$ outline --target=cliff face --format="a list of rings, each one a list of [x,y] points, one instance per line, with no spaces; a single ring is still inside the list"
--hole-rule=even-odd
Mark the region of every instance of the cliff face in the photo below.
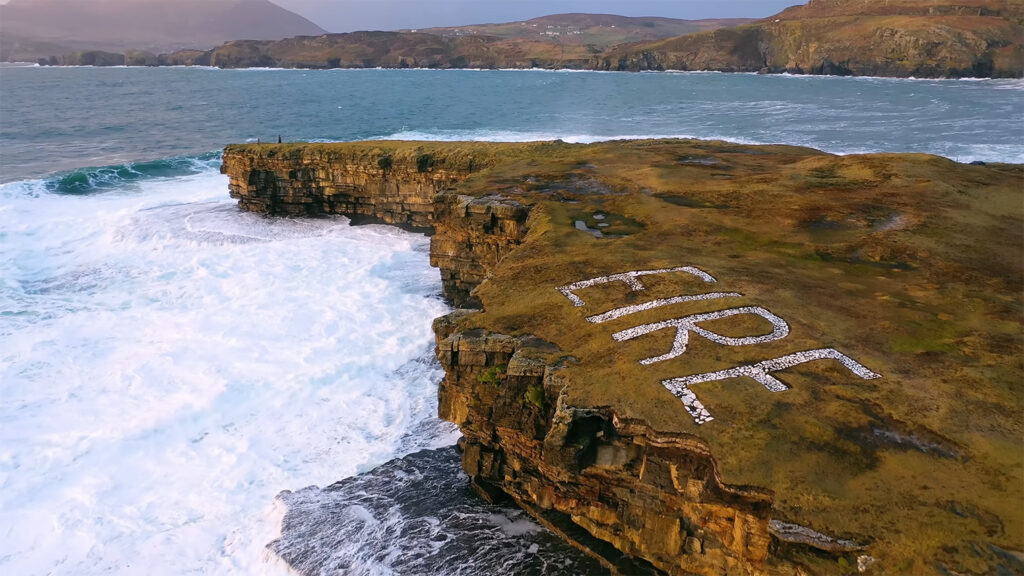
[[[478,331],[450,334],[451,318],[435,321],[439,358],[447,373],[439,389],[440,417],[459,424],[464,434],[461,444],[464,468],[479,493],[490,499],[506,495],[579,546],[597,555],[609,568],[633,575],[655,570],[675,574],[750,574],[769,554],[771,497],[765,490],[723,485],[707,445],[687,435],[659,434],[642,423],[620,419],[612,408],[586,409],[573,407],[565,398],[566,380],[559,368],[569,360],[550,344],[531,337],[515,337]]]
[[[1024,34],[1019,7],[996,1],[954,2],[921,2],[861,0],[820,0],[804,6],[798,6],[757,23],[641,45],[622,46],[601,57],[599,68],[625,70],[721,70],[725,71],[908,77],[1020,77],[1024,68]]]
[[[315,147],[267,145],[225,148],[222,171],[229,176],[230,196],[239,200],[241,209],[271,215],[312,216],[330,214],[346,215],[358,222],[380,222],[433,233],[431,241],[431,264],[441,269],[445,296],[458,305],[472,304],[471,291],[486,278],[487,270],[523,239],[528,209],[516,201],[499,198],[476,198],[454,194],[454,186],[485,166],[489,159],[485,156],[434,153],[428,146],[398,154],[378,148],[320,149]]]
[[[557,533],[620,573],[771,575],[1017,573],[1024,544],[1024,510],[1007,504],[1024,498],[1020,383],[1024,372],[1020,311],[1024,217],[1020,199],[1021,166],[964,166],[933,156],[888,154],[838,157],[803,148],[669,140],[586,145],[388,142],[228,146],[223,157],[231,193],[245,210],[284,215],[342,214],[431,232],[431,262],[440,268],[446,295],[461,309],[436,321],[437,355],[447,374],[439,387],[439,415],[460,426],[463,467],[481,496],[511,499]]]

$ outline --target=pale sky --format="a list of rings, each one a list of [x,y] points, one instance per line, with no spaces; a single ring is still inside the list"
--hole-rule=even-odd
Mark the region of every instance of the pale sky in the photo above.
[[[461,25],[522,20],[549,14],[571,12],[606,13],[628,16],[658,16],[689,19],[740,17],[762,18],[772,15],[791,5],[807,3],[805,0],[273,0],[279,5],[307,17],[329,31],[342,32],[357,30],[387,30]]]

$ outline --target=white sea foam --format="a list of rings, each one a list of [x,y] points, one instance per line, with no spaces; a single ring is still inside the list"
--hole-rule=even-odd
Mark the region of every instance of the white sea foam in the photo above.
[[[436,383],[441,373],[431,357],[431,320],[447,309],[438,296],[439,274],[426,263],[427,239],[384,226],[349,227],[343,218],[310,220],[270,219],[240,212],[226,196],[226,179],[213,171],[180,178],[146,180],[125,188],[79,196],[50,194],[40,182],[0,185],[0,507],[0,574],[284,574],[288,570],[263,549],[277,535],[282,511],[273,507],[279,491],[328,484],[381,463],[402,451],[453,440],[447,428],[423,426],[436,413]],[[412,428],[443,436],[435,442],[408,439]]]
[[[723,140],[743,144],[758,144],[765,143],[740,137],[713,135],[698,136],[684,133],[623,134],[597,134],[583,133],[499,130],[483,129],[473,129],[469,130],[404,130],[389,134],[375,136],[367,140],[403,140],[448,141],[511,142],[531,142],[560,140],[567,143],[582,144],[620,140],[655,139],[692,139]]]
[[[793,138],[786,143],[769,137],[761,139],[715,132],[697,133],[599,134],[550,131],[524,131],[484,129],[450,130],[432,130],[403,130],[388,134],[377,135],[365,140],[473,141],[484,142],[532,142],[560,140],[572,144],[585,144],[620,140],[663,139],[692,139],[724,141],[744,145],[779,145],[806,146],[839,155],[879,153],[879,149],[866,146],[852,146],[843,142],[829,142],[827,146],[810,138]],[[938,155],[963,163],[974,161],[1024,163],[1024,150],[1017,144],[961,144],[945,142],[931,143],[925,150],[895,150],[895,152],[916,152]],[[317,140],[323,142],[329,142],[334,140]]]

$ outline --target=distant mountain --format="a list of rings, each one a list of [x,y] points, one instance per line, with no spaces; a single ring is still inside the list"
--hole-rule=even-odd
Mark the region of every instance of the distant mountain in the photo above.
[[[687,20],[657,17],[632,17],[604,14],[567,13],[545,16],[525,21],[506,23],[432,28],[402,31],[434,34],[445,37],[488,36],[505,39],[537,40],[552,43],[580,44],[602,50],[621,43],[630,42],[650,41],[739,25],[754,21],[754,19],[721,19]]]
[[[11,0],[6,6],[0,6],[0,61],[22,60],[33,61],[41,57],[58,55],[71,50],[105,50],[122,51],[130,49],[164,52],[185,48],[210,48],[227,41],[240,39],[273,40],[300,35],[321,35],[325,31],[310,21],[267,0]]]
[[[627,70],[702,70],[784,72],[815,74],[938,77],[1021,77],[1024,67],[1024,0],[812,0],[805,5],[791,7],[772,17],[746,25],[653,42],[621,46],[601,56],[600,69]]]

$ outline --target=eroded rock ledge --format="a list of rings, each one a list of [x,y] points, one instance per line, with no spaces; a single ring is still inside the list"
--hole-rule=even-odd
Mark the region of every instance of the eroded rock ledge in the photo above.
[[[396,142],[227,146],[222,167],[241,208],[270,215],[347,215],[355,221],[386,223],[431,233],[430,262],[441,270],[444,294],[459,310],[434,322],[438,356],[447,374],[439,388],[439,416],[460,425],[463,466],[478,493],[489,499],[510,498],[544,524],[618,573],[716,574],[975,573],[1018,570],[1023,522],[1009,502],[1020,496],[1021,454],[1006,454],[1020,434],[1018,386],[1021,378],[1019,327],[1020,264],[1000,250],[1021,250],[1020,166],[965,166],[922,155],[829,156],[809,149],[692,141],[638,141],[581,146],[559,143],[503,144]],[[668,313],[709,324],[679,361],[649,367],[640,361],[676,341],[622,338],[632,324],[663,321]],[[808,368],[777,360],[837,346],[887,379],[839,353]],[[771,335],[730,320],[732,312],[757,310],[777,328]],[[759,389],[748,368],[768,364],[784,380]],[[708,386],[698,377],[738,365],[730,385]],[[714,419],[693,417],[695,392],[714,410]],[[700,388],[683,397],[662,384],[680,379]],[[690,271],[675,280],[657,279],[654,269]],[[563,290],[575,286],[590,291],[573,303]]]
[[[474,303],[470,292],[486,278],[487,271],[523,239],[529,209],[516,201],[497,196],[477,198],[458,194],[454,186],[484,166],[487,159],[421,150],[399,154],[375,148],[326,149],[321,146],[229,146],[224,150],[222,172],[229,176],[230,197],[238,199],[241,209],[271,215],[310,216],[333,214],[349,216],[356,223],[379,222],[431,233],[431,265],[441,269],[444,295],[458,307]]]

